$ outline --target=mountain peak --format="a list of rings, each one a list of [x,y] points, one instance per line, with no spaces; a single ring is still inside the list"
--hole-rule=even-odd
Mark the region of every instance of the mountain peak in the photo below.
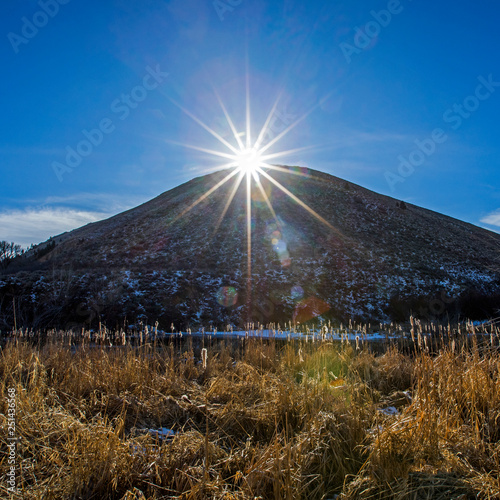
[[[66,276],[85,308],[90,306],[92,289],[102,297],[99,315],[105,315],[108,306],[113,305],[113,320],[121,317],[184,322],[217,321],[240,322],[248,317],[263,322],[291,320],[305,302],[321,304],[322,311],[312,309],[309,315],[335,318],[386,319],[409,312],[396,310],[403,302],[420,307],[427,314],[441,314],[452,307],[459,314],[460,297],[466,294],[490,294],[500,292],[499,252],[500,235],[438,213],[376,193],[326,173],[300,167],[277,166],[257,176],[251,176],[251,208],[248,212],[246,179],[230,169],[195,178],[133,209],[56,237],[46,252],[32,252],[10,269],[11,278],[22,271],[34,284],[36,276]],[[448,297],[437,305],[430,306],[435,297]],[[248,259],[248,234],[251,234],[251,255]]]

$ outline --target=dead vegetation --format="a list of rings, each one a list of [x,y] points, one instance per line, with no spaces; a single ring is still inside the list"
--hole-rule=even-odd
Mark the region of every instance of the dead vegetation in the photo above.
[[[291,340],[287,342],[260,338],[205,341],[206,367],[202,361],[201,348],[190,338],[158,346],[70,347],[52,343],[36,347],[25,341],[7,343],[0,356],[1,391],[0,424],[4,430],[7,424],[7,390],[16,389],[16,480],[19,493],[12,498],[35,499],[242,499],[437,499],[500,498],[500,401],[498,337],[493,337],[483,344],[453,341],[430,353],[416,343],[412,352],[404,354],[394,345],[378,355],[347,342]],[[2,454],[0,496],[7,498],[7,454]],[[1,431],[2,450],[7,449],[7,433]]]

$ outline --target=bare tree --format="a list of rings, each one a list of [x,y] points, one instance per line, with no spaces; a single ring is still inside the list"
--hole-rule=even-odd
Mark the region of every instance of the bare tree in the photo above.
[[[0,269],[5,269],[15,257],[22,254],[22,250],[21,245],[17,244],[13,242],[10,243],[6,241],[0,241]]]

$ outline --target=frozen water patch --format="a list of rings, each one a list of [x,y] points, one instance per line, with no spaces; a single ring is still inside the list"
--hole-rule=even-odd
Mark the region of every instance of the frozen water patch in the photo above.
[[[391,416],[395,416],[399,415],[399,412],[397,408],[393,406],[391,406],[377,410],[381,413],[385,415]]]
[[[157,439],[162,440],[173,438],[175,435],[175,431],[172,430],[164,427],[163,427],[159,429],[148,429],[147,432]]]

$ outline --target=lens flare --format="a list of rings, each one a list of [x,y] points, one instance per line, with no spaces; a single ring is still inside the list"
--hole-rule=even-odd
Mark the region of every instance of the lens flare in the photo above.
[[[233,306],[237,303],[238,297],[237,292],[234,287],[222,287],[218,290],[216,298],[218,303],[222,306],[228,308]]]
[[[239,132],[220,97],[215,91],[216,96],[233,135],[236,145],[232,144],[192,113],[173,100],[171,102],[221,143],[228,150],[220,151],[193,145],[169,142],[230,161],[217,168],[234,168],[225,177],[197,199],[174,220],[183,216],[233,178],[233,186],[215,228],[217,231],[241,183],[246,177],[246,194],[247,284],[247,314],[250,322],[251,319],[252,271],[252,205],[255,193],[259,193],[259,201],[264,201],[273,217],[277,228],[281,226],[268,195],[261,182],[261,176],[273,185],[335,233],[340,234],[331,224],[270,175],[269,171],[277,171],[292,175],[304,175],[303,173],[268,163],[268,161],[310,149],[310,146],[269,154],[269,149],[273,146],[306,118],[329,97],[323,99],[317,104],[276,136],[272,137],[271,123],[276,111],[280,97],[275,102],[256,140],[252,140],[252,130],[250,104],[249,76],[247,72],[245,97],[246,103],[245,132]],[[283,267],[289,267],[292,260],[278,230],[270,237]],[[237,292],[231,288],[223,288],[219,291],[218,300],[220,304],[226,306],[236,300]],[[271,137],[266,143],[262,144],[264,137]]]
[[[296,285],[292,287],[291,292],[292,299],[295,301],[301,300],[302,299],[304,295],[304,291],[302,287],[298,285]]]

